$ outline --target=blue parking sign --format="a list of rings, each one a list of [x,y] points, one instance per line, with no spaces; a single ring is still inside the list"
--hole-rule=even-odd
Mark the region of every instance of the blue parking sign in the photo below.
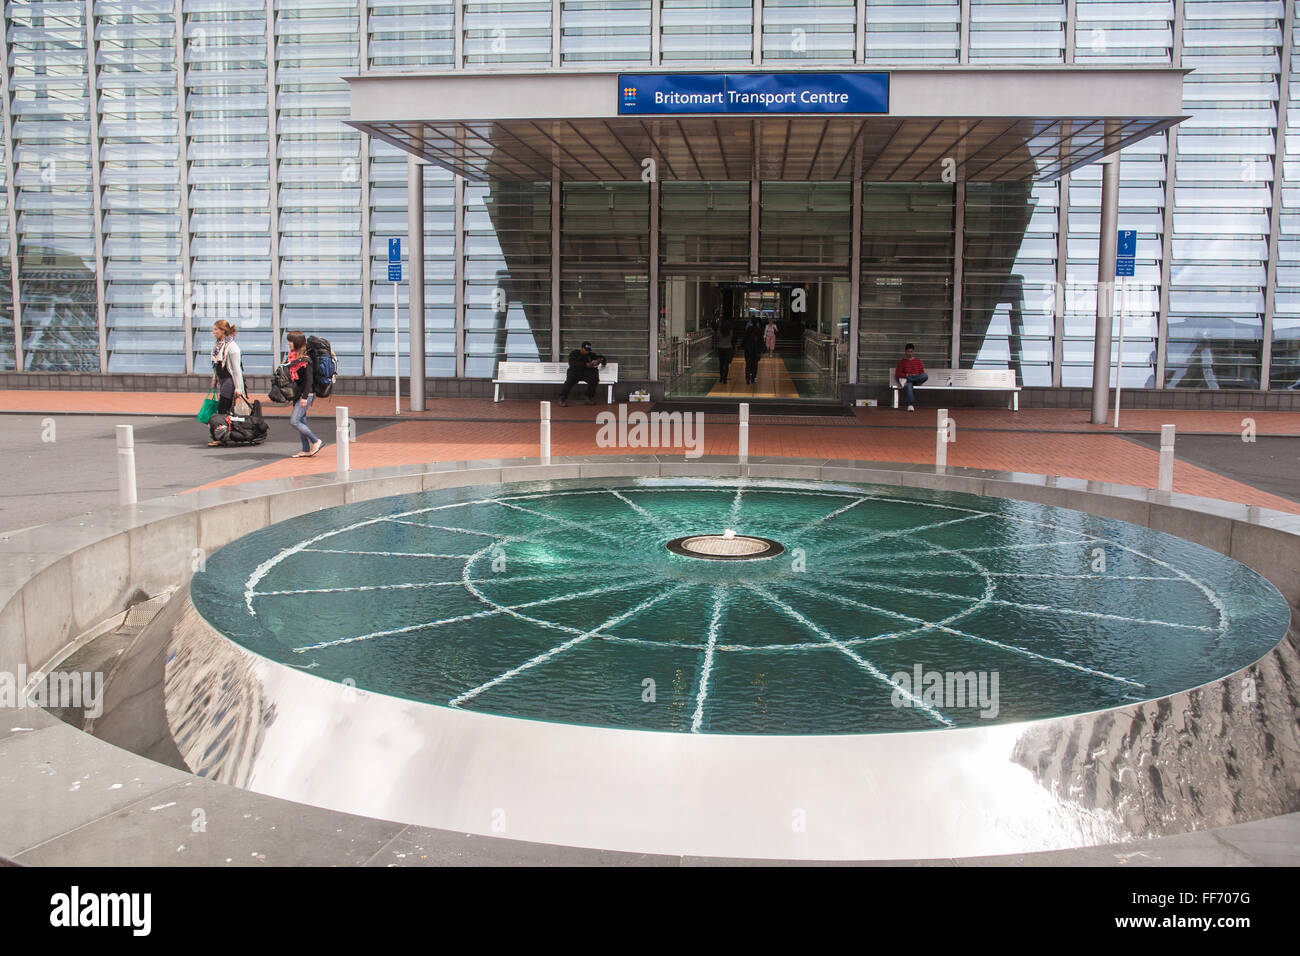
[[[388,259],[390,266],[395,263],[400,263],[401,259],[400,238],[390,238],[388,241]]]
[[[1122,257],[1136,257],[1136,250],[1137,234],[1136,230],[1119,230],[1117,234],[1118,238],[1117,243],[1117,256]]]

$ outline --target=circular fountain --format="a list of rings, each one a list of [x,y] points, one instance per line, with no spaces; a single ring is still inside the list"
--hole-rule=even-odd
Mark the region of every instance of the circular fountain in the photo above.
[[[1148,528],[1057,507],[953,492],[816,481],[649,477],[466,486],[379,499],[304,514],[245,535],[213,554],[194,577],[167,667],[167,717],[179,746],[195,772],[301,802],[468,833],[498,833],[494,813],[508,814],[514,838],[642,852],[772,857],[864,859],[1011,852],[1114,841],[1134,830],[1129,787],[1097,784],[1143,766],[1166,741],[1167,729],[1123,730],[1148,708],[1186,699],[1260,659],[1286,634],[1290,608],[1268,580],[1221,553]],[[788,829],[794,812],[818,821],[815,830]],[[1073,766],[1084,742],[1090,768]]]

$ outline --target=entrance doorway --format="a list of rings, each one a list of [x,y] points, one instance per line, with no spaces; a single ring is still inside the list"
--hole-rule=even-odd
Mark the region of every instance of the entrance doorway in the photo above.
[[[662,281],[663,322],[659,370],[668,398],[681,399],[837,401],[847,370],[849,283],[847,278],[820,278],[802,282],[772,277],[679,276],[666,276]],[[722,347],[729,330],[732,346],[729,352]],[[749,334],[751,358],[747,364],[745,342]],[[721,363],[729,358],[725,374]]]

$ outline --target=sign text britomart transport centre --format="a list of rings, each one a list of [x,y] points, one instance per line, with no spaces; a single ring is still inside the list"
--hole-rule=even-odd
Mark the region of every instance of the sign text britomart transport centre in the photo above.
[[[625,74],[619,76],[619,114],[782,113],[888,113],[889,73],[791,73],[775,74],[730,73],[724,74]]]

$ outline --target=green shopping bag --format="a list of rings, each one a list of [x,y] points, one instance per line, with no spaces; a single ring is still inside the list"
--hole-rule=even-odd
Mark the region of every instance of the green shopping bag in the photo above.
[[[208,395],[203,402],[197,417],[197,421],[202,424],[207,424],[218,409],[219,403],[215,396],[215,389],[210,389]]]

